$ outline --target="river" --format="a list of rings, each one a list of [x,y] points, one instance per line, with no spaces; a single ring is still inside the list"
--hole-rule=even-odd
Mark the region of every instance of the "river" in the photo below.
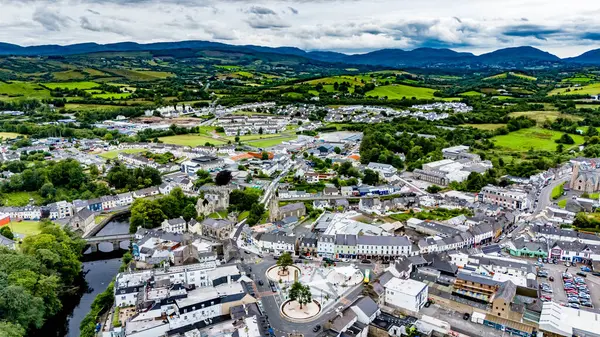
[[[94,254],[95,261],[83,262],[83,271],[88,273],[84,276],[90,291],[84,293],[78,304],[74,309],[72,313],[68,318],[68,329],[63,337],[79,337],[79,328],[80,324],[83,319],[91,309],[91,305],[97,295],[105,290],[108,285],[118,272],[121,262],[121,258],[114,258],[115,254]],[[129,230],[129,215],[113,219],[95,236],[101,236],[121,234],[126,234]],[[103,256],[110,256],[110,258],[103,259]]]

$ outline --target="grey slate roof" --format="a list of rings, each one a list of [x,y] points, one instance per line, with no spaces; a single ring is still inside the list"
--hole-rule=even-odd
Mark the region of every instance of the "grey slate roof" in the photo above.
[[[358,237],[357,244],[370,245],[393,246],[411,246],[410,241],[406,237],[402,236],[372,236],[362,235]]]
[[[355,302],[354,306],[358,307],[362,312],[366,314],[367,317],[371,317],[374,314],[379,310],[378,304],[369,297],[367,296],[366,296],[359,299]]]

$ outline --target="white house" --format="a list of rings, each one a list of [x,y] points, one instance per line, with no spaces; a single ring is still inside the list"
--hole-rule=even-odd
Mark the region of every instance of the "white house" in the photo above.
[[[402,308],[414,312],[418,312],[428,300],[428,287],[425,283],[410,279],[391,278],[384,286],[385,290],[385,296],[384,303],[389,306]]]
[[[102,196],[100,199],[102,203],[102,209],[107,210],[111,209],[116,207],[118,203],[118,198],[115,196],[109,195],[107,196]]]
[[[357,248],[356,253],[363,258],[386,258],[388,259],[403,256],[408,256],[411,254],[412,246],[411,242],[405,236],[379,236],[359,235],[357,241]]]
[[[276,254],[280,254],[284,252],[289,252],[294,254],[296,249],[296,237],[274,234],[264,233],[260,233],[256,238],[256,242],[258,247],[263,251],[268,252],[272,252]]]
[[[117,206],[125,206],[129,205],[133,203],[133,196],[131,192],[127,192],[125,193],[119,194],[116,196],[117,200]]]
[[[335,236],[333,235],[321,235],[318,239],[317,246],[317,250],[318,256],[323,257],[332,258],[334,257],[335,247]]]
[[[165,232],[183,234],[186,230],[186,221],[182,218],[176,218],[174,219],[164,220],[161,225],[161,229],[165,231]]]
[[[360,298],[350,307],[352,311],[356,314],[358,322],[365,324],[369,324],[375,320],[375,319],[381,312],[377,303],[372,299],[368,295]]]

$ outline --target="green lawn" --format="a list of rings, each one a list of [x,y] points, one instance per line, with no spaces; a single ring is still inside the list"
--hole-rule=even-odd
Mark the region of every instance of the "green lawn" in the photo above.
[[[564,185],[561,184],[553,188],[552,192],[551,193],[551,198],[553,199],[557,199],[563,195],[564,191]]]
[[[578,87],[560,88],[555,89],[550,91],[549,95],[596,95],[600,94],[600,83],[591,84]]]
[[[459,96],[482,96],[483,94],[479,92],[475,91],[468,91],[466,92],[460,93]]]
[[[229,213],[225,210],[221,211],[209,214],[208,218],[209,217],[215,219],[226,219],[228,214]]]
[[[559,201],[558,200],[557,204],[559,207],[564,209],[566,207],[567,199],[563,199]]]
[[[297,138],[296,136],[283,136],[285,137],[267,139],[252,141],[247,142],[248,145],[260,148],[265,148],[275,146],[280,144],[285,141],[288,141],[293,140]]]
[[[492,139],[495,143],[497,147],[503,148],[511,151],[524,152],[530,149],[536,150],[555,151],[558,144],[554,141],[561,137],[563,133],[556,131],[534,127],[532,128],[522,129],[508,134],[494,137]],[[576,144],[582,144],[584,141],[584,137],[577,135],[569,135],[572,137]],[[571,146],[564,146],[567,148]]]
[[[475,128],[483,130],[487,130],[490,131],[498,129],[502,127],[506,126],[506,124],[463,124],[462,126],[472,127]]]
[[[87,81],[76,81],[74,82],[54,82],[43,83],[41,84],[50,89],[63,88],[65,88],[70,90],[77,89],[86,90],[94,88],[99,86],[99,84],[95,82]]]
[[[575,76],[577,77],[573,77],[562,79],[561,82],[565,82],[582,83],[587,83],[593,80],[592,79],[592,78],[584,76]]]
[[[6,193],[2,195],[4,206],[25,206],[29,204],[29,199],[33,199],[35,204],[41,203],[42,199],[40,195],[36,192],[9,192],[11,193]]]
[[[28,82],[12,81],[10,82],[0,82],[0,100],[4,100],[27,99],[34,98],[43,99],[50,98],[50,92],[38,84]]]
[[[258,134],[251,134],[247,135],[239,136],[241,142],[254,141],[254,140],[267,139],[273,138],[280,137],[283,135],[281,134],[262,134],[264,135]],[[233,141],[235,140],[235,136],[226,136],[223,138]]]
[[[99,156],[108,159],[112,159],[117,157],[119,153],[130,153],[128,154],[134,153],[138,153],[146,151],[143,149],[124,149],[122,150],[115,150],[109,151],[99,154]]]
[[[192,134],[186,134],[184,135],[179,135],[163,137],[159,138],[163,143],[170,144],[195,147],[196,146],[204,146],[207,142],[213,145],[222,145],[226,144],[226,142],[216,139],[210,137]]]
[[[411,99],[413,96],[417,99],[430,99],[434,98],[435,89],[409,86],[405,85],[388,85],[386,86],[380,86],[366,93],[367,96],[371,96],[382,97],[386,96],[390,99],[401,99],[404,97],[407,99]]]
[[[91,104],[68,103],[64,105],[66,110],[80,111],[99,111],[114,110],[121,109],[124,107],[114,105],[92,104]]]
[[[249,211],[245,211],[241,213],[240,213],[237,220],[240,221],[248,217],[249,213]]]
[[[39,222],[37,221],[24,221],[26,220],[19,222],[13,222],[11,221],[8,225],[13,233],[27,236],[39,234],[40,232],[39,226]]]

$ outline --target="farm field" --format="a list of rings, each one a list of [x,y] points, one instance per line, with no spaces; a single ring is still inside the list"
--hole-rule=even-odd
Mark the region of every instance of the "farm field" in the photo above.
[[[121,76],[133,81],[151,81],[160,79],[164,79],[169,77],[176,76],[173,74],[168,72],[154,71],[137,70],[117,69],[105,69],[105,71],[116,75]]]
[[[127,98],[132,95],[129,93],[107,93],[105,94],[95,94],[94,93],[93,98],[110,99],[123,99]]]
[[[122,108],[121,106],[112,105],[94,104],[86,104],[73,103],[69,103],[65,104],[65,110],[86,111],[95,111],[110,110],[114,110]]]
[[[8,225],[14,234],[18,234],[23,236],[27,236],[36,235],[40,233],[39,225],[39,221],[28,221],[24,220],[19,222],[11,221]]]
[[[282,136],[284,137],[279,137],[275,138],[267,139],[260,140],[247,142],[247,144],[256,147],[261,148],[265,148],[275,146],[280,144],[285,141],[288,141],[293,140],[297,138],[296,136]]]
[[[506,126],[506,124],[464,124],[461,126],[471,127],[483,130],[487,130],[490,131],[498,129],[502,127]]]
[[[567,78],[561,80],[561,82],[580,83],[588,83],[593,80],[593,78],[586,76],[576,76]]]
[[[460,93],[459,96],[482,96],[483,94],[479,92],[475,91],[468,91],[466,92]]]
[[[158,139],[167,144],[173,144],[178,145],[195,147],[196,146],[203,146],[207,143],[214,145],[222,145],[226,144],[224,141],[205,136],[196,135],[192,134],[187,134],[183,135],[179,135],[163,137]]]
[[[435,89],[419,87],[415,87],[404,85],[389,85],[385,86],[380,86],[366,93],[367,96],[371,96],[382,97],[386,96],[390,99],[401,99],[404,97],[407,99],[411,99],[413,96],[417,99],[430,99],[434,98]]]
[[[21,134],[12,132],[0,132],[0,138],[5,139],[13,139],[18,137],[22,135]]]
[[[115,150],[109,151],[99,154],[100,157],[107,159],[111,159],[115,158],[121,153],[128,153],[128,154],[144,152],[146,150],[142,149],[124,149],[120,150]]]
[[[516,77],[528,80],[535,81],[538,79],[535,77],[519,73],[511,72],[505,73],[507,72],[503,73],[502,73],[485,78],[483,79],[485,80],[494,79],[498,79],[507,78],[509,74]]]
[[[95,82],[87,81],[81,81],[79,82],[56,82],[40,83],[44,86],[50,89],[63,88],[65,88],[71,90],[75,89],[86,90],[94,88],[99,86],[99,84]]]
[[[42,199],[40,195],[36,192],[9,192],[11,193],[6,193],[2,195],[4,204],[4,206],[11,206],[15,207],[19,206],[25,206],[29,204],[30,199],[33,199],[35,204],[41,203]]]
[[[50,98],[50,92],[46,89],[35,83],[28,82],[14,81],[9,82],[0,82],[0,100],[11,100],[25,98],[37,98],[39,99]]]
[[[549,95],[596,95],[600,94],[600,83],[596,83],[592,84],[586,85],[580,87],[558,88],[553,90],[549,92]]]
[[[556,131],[534,127],[532,128],[523,129],[504,135],[496,136],[492,138],[496,146],[510,151],[523,152],[527,151],[530,149],[536,150],[555,151],[558,144],[554,141],[561,137],[563,133]],[[582,144],[584,141],[584,137],[577,135],[569,135],[572,137],[576,144]]]
[[[513,112],[508,115],[514,118],[522,116],[525,116],[534,120],[539,123],[543,123],[547,120],[553,121],[560,117],[561,118],[569,119],[576,121],[584,119],[582,117],[576,116],[568,114],[563,114],[558,111],[525,111],[521,112]]]

